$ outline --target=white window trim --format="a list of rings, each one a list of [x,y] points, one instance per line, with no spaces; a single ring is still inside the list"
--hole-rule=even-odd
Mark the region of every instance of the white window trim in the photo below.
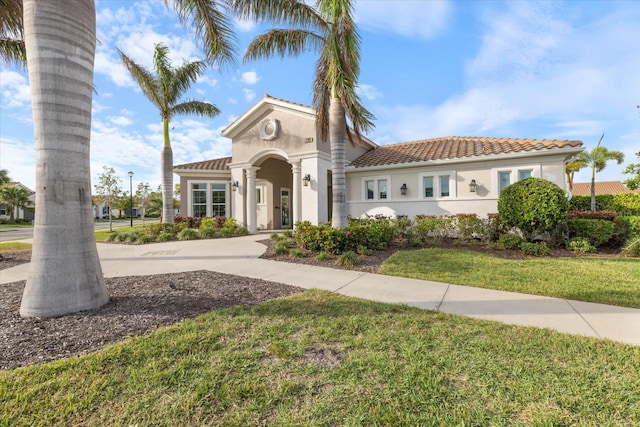
[[[519,181],[519,171],[526,170],[532,170],[531,176],[537,178],[541,178],[541,164],[535,164],[533,165],[528,165],[508,166],[502,167],[492,168],[491,173],[492,185],[492,189],[494,189],[496,196],[499,196],[499,172],[510,172],[510,185],[514,183]]]
[[[392,183],[390,175],[382,175],[380,176],[369,176],[361,178],[361,200],[366,202],[387,201],[392,200]],[[379,191],[378,184],[379,180],[386,180],[387,184],[387,199],[379,199]],[[374,199],[367,199],[366,181],[374,181]]]
[[[263,206],[267,204],[266,201],[266,186],[262,185],[256,185],[256,200],[258,200],[258,192],[259,190],[261,196],[260,198],[260,202],[255,203],[259,206]]]
[[[449,200],[457,198],[457,175],[455,170],[425,172],[419,174],[419,195],[421,200]],[[425,197],[424,194],[425,189],[424,186],[424,177],[434,177],[434,197]],[[449,175],[449,196],[440,197],[440,176],[445,176]]]
[[[187,180],[187,208],[188,216],[193,216],[192,191],[192,184],[207,184],[206,193],[206,217],[212,217],[212,188],[211,184],[223,184],[225,187],[225,209],[226,217],[229,218],[231,213],[230,208],[230,192],[229,188],[230,182],[223,180]]]

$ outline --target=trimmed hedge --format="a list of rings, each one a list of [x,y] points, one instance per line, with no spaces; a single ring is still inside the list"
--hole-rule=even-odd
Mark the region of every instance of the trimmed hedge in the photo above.
[[[611,210],[616,211],[618,215],[631,216],[640,215],[640,193],[621,193],[613,195],[609,194],[605,195],[596,195],[596,210]],[[590,210],[591,196],[573,196],[570,202],[570,210],[586,211]]]
[[[570,238],[577,238],[575,237],[586,239],[589,243],[595,247],[601,246],[611,240],[614,234],[614,223],[610,221],[598,219],[569,219],[568,224]]]

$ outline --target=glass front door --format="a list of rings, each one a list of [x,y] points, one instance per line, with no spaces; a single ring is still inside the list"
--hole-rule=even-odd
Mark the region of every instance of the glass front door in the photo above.
[[[280,204],[281,208],[281,228],[291,228],[290,211],[290,189],[281,189],[281,200]]]

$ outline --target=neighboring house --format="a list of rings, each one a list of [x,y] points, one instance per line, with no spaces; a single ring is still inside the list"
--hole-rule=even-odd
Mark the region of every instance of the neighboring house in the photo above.
[[[389,216],[402,215],[413,217],[419,214],[434,215],[473,213],[483,216],[497,211],[497,201],[501,190],[510,184],[530,176],[544,178],[555,183],[568,193],[565,177],[565,161],[583,150],[581,141],[534,139],[448,137],[381,146],[366,139],[358,146],[347,143],[346,154],[347,205],[349,215],[355,217],[380,214]],[[315,116],[312,108],[265,95],[262,99],[222,131],[222,135],[231,139],[231,157],[177,165],[173,169],[179,177],[182,190],[181,213],[190,216],[210,216],[221,215],[235,218],[253,233],[260,229],[290,229],[298,220],[307,220],[315,224],[330,221],[332,198],[330,143],[320,141],[315,126]]]
[[[14,215],[14,219],[18,219],[32,221],[34,220],[34,212],[33,208],[35,205],[35,192],[26,186],[18,182],[8,182],[5,186],[18,186],[24,188],[29,191],[30,195],[29,197],[30,203],[26,208],[16,208]],[[10,219],[10,213],[7,205],[0,203],[0,218],[5,219]]]
[[[94,217],[96,219],[108,219],[109,215],[109,208],[108,204],[106,200],[99,203],[93,203]],[[121,211],[115,208],[112,211],[112,220],[121,217],[129,217],[129,209],[123,210]],[[133,211],[133,216],[135,217],[140,216],[141,208],[134,206]]]
[[[605,181],[601,182],[595,181],[595,194],[598,195],[610,194],[629,193],[635,192],[640,194],[640,189],[634,191],[628,188],[620,181]],[[579,196],[591,196],[591,182],[587,183],[573,183],[573,187],[571,191],[572,195]]]

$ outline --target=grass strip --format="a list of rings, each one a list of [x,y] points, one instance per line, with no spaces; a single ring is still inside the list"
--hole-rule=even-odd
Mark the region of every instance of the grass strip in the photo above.
[[[504,259],[475,251],[456,249],[429,248],[413,251],[401,251],[393,255],[381,266],[380,273],[389,275],[427,280],[492,289],[509,291],[630,307],[640,308],[640,263],[638,259],[618,257],[614,258],[592,257],[564,258],[533,258],[522,260]]]
[[[142,337],[129,339],[93,354],[0,373],[0,425],[217,425],[232,426],[265,425],[283,426],[436,425],[638,425],[640,409],[640,348],[604,340],[560,334],[549,330],[512,326],[401,306],[370,302],[315,290],[248,308],[235,308],[209,313]]]

